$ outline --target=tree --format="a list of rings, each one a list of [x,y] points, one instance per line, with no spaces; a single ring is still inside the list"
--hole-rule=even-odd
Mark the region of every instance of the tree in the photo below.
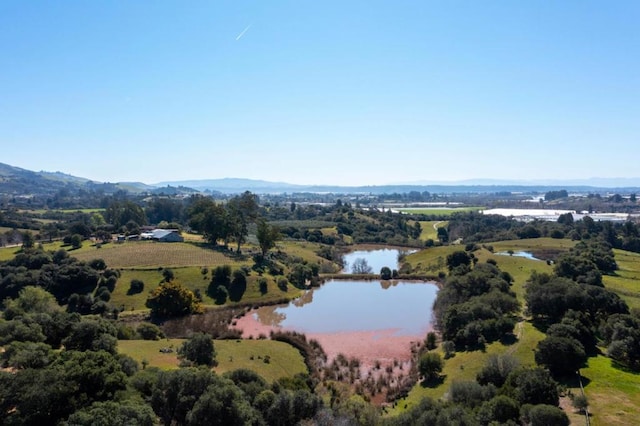
[[[432,352],[426,352],[420,356],[419,362],[418,369],[420,373],[423,377],[424,381],[427,382],[438,378],[443,368],[444,363],[441,357],[438,353]]]
[[[74,234],[71,236],[70,243],[73,249],[78,249],[82,247],[82,236],[79,234]]]
[[[116,354],[117,338],[117,329],[112,323],[102,318],[97,318],[93,319],[85,319],[73,325],[70,333],[63,341],[65,349],[79,351],[105,351],[112,354]]]
[[[151,407],[143,403],[127,400],[122,402],[107,401],[103,402],[95,402],[90,406],[77,411],[71,415],[65,424],[69,426],[91,426],[95,425],[108,426],[118,426],[122,425],[139,426],[152,426],[156,424],[155,419],[156,416]]]
[[[113,399],[116,392],[126,389],[127,378],[118,361],[112,354],[104,351],[89,351],[81,352],[73,350],[64,350],[51,368],[61,368],[63,377],[74,384],[75,391],[69,402],[71,406],[78,408],[94,401],[103,401]]]
[[[33,286],[28,286],[20,290],[19,296],[14,299],[7,299],[4,301],[5,309],[3,313],[4,318],[8,320],[27,314],[34,313],[44,313],[49,314],[61,310],[54,296],[42,288]]]
[[[523,418],[530,424],[534,426],[540,425],[549,426],[568,426],[570,423],[569,419],[566,413],[558,407],[544,404],[540,404],[532,407],[523,407],[523,411],[524,413]]]
[[[587,358],[582,344],[574,338],[568,337],[549,336],[539,342],[535,352],[535,359],[536,363],[549,369],[554,376],[566,376],[574,374],[585,362]]]
[[[104,215],[106,221],[118,228],[123,228],[129,221],[133,222],[139,226],[147,224],[147,219],[144,210],[138,205],[130,201],[113,201],[107,208]]]
[[[216,424],[233,426],[256,425],[262,424],[262,419],[259,413],[251,405],[243,393],[231,380],[225,379],[219,379],[219,383],[209,386],[196,402],[187,416],[187,425],[212,425]]]
[[[589,404],[588,401],[587,397],[582,393],[579,394],[572,397],[572,405],[582,413],[584,413],[587,409]]]
[[[257,233],[256,235],[261,249],[262,257],[264,258],[269,250],[274,247],[275,247],[276,243],[280,237],[280,233],[278,228],[274,226],[269,225],[265,220],[259,220],[257,226]]]
[[[143,322],[137,327],[136,331],[140,337],[144,340],[159,340],[165,337],[164,333],[157,325],[150,323]]]
[[[448,255],[446,260],[447,266],[450,271],[460,266],[469,266],[471,263],[471,258],[467,252],[459,250]]]
[[[162,272],[163,278],[165,282],[170,282],[174,280],[175,276],[175,275],[172,269],[168,268],[164,268]]]
[[[212,336],[205,333],[195,333],[186,341],[182,345],[178,350],[178,357],[198,366],[200,365],[211,366],[215,365],[215,351]]]
[[[152,385],[150,402],[152,407],[162,423],[167,426],[174,424],[186,424],[186,418],[196,402],[209,386],[220,382],[220,378],[207,369],[189,368],[182,368],[174,370],[163,371],[158,374],[156,379]]]
[[[127,295],[131,295],[141,293],[144,289],[144,282],[138,279],[132,279],[130,282],[130,287],[128,291],[127,290]]]
[[[382,280],[388,280],[392,278],[392,272],[390,268],[386,266],[381,268],[380,275]]]
[[[51,347],[47,344],[43,343],[14,341],[4,347],[4,351],[0,353],[0,358],[4,367],[10,367],[18,369],[33,368],[43,368],[50,364],[55,359],[55,355]]]
[[[448,242],[449,238],[449,234],[447,229],[444,227],[438,227],[437,230],[437,238],[443,243],[444,243]]]
[[[248,225],[257,219],[258,211],[258,197],[249,191],[245,191],[244,193],[229,200],[227,206],[227,210],[229,214],[230,233],[234,238],[237,244],[237,251],[240,252],[240,248],[245,239],[248,234]]]
[[[488,384],[492,384],[499,388],[505,383],[509,374],[517,368],[519,363],[517,359],[511,355],[507,354],[502,355],[492,354],[489,357],[483,369],[477,374],[476,378],[477,382],[483,385]]]
[[[160,318],[165,318],[188,315],[189,314],[202,312],[202,306],[193,292],[176,281],[172,281],[163,283],[152,291],[146,302],[146,306],[151,309],[152,316]]]
[[[22,233],[22,245],[23,249],[30,249],[34,247],[35,240],[32,233],[30,231],[26,231]]]
[[[540,368],[530,368],[526,369],[519,369],[512,372],[507,379],[507,382],[511,388],[515,389],[514,396],[521,404],[546,404],[556,406],[559,404],[558,384],[553,379],[547,370]]]
[[[230,229],[229,214],[223,205],[215,203],[211,198],[205,197],[197,197],[189,209],[188,208],[189,225],[195,230],[202,233],[205,238],[212,244],[217,244],[217,240],[224,240],[226,246],[230,233]]]
[[[369,265],[365,258],[358,258],[353,261],[352,269],[352,273],[355,274],[371,274],[373,271],[371,267]]]

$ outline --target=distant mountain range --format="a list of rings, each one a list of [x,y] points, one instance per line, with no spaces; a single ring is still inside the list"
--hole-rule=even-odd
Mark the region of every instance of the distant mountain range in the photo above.
[[[247,191],[258,193],[292,193],[297,192],[365,194],[406,193],[412,191],[438,193],[493,193],[502,192],[543,193],[550,190],[565,189],[570,192],[614,192],[627,193],[640,191],[640,178],[597,178],[578,180],[541,180],[529,181],[482,179],[448,182],[429,181],[370,186],[301,185],[260,180],[231,178],[198,180],[168,181],[155,184],[147,184],[139,182],[100,182],[59,172],[36,172],[0,163],[0,193],[13,195],[54,194],[63,189],[88,190],[100,191],[111,193],[122,190],[134,193],[147,193],[186,194],[195,192],[222,193],[232,194]]]

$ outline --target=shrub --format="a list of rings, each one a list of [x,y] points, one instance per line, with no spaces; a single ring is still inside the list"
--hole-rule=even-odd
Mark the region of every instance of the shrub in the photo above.
[[[268,291],[268,282],[266,278],[259,278],[258,281],[260,291],[263,295],[267,293]]]
[[[130,286],[128,291],[127,294],[130,295],[137,294],[141,293],[144,289],[144,282],[140,280],[136,279],[132,279],[130,282]]]
[[[433,380],[438,378],[443,368],[443,361],[441,357],[438,353],[431,352],[427,352],[422,355],[419,360],[419,364],[418,368],[420,373],[423,377],[424,381],[428,381]]]
[[[149,323],[141,323],[136,330],[136,331],[140,336],[143,340],[159,340],[165,336],[162,330],[157,326],[153,324]]]
[[[205,333],[195,333],[186,341],[182,345],[178,350],[178,357],[184,361],[197,365],[202,365],[211,366],[215,365],[215,351],[212,336]]]

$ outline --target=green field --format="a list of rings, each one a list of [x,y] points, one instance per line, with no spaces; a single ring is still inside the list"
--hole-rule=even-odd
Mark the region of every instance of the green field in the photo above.
[[[591,425],[627,425],[636,424],[640,418],[640,374],[625,371],[612,366],[612,360],[602,355],[589,359],[588,366],[580,371],[583,378],[584,389],[590,405],[589,410],[592,415]],[[579,393],[578,388],[572,388],[573,393]]]
[[[151,291],[159,285],[163,279],[162,270],[156,269],[122,269],[120,277],[112,294],[110,302],[115,306],[124,308],[124,312],[137,311],[146,311],[145,303]],[[287,291],[279,289],[275,278],[269,275],[264,275],[268,282],[268,290],[266,294],[261,294],[258,282],[259,276],[255,273],[251,273],[247,278],[247,285],[241,299],[238,303],[247,304],[262,304],[285,299],[293,299],[303,292],[289,284]],[[211,267],[207,274],[202,274],[202,267],[172,268],[176,281],[193,291],[199,290],[202,297],[202,301],[205,306],[214,306],[216,301],[207,295],[207,289],[211,280]],[[144,291],[140,293],[131,295],[127,294],[132,279],[137,279],[143,281],[145,285]],[[227,299],[227,305],[235,303]]]
[[[605,287],[617,293],[628,304],[630,308],[640,308],[640,254],[619,250],[614,250],[615,258],[618,268],[614,275],[607,275],[603,276]]]
[[[96,258],[103,258],[108,266],[114,268],[169,267],[202,266],[229,264],[239,266],[245,262],[235,262],[223,253],[212,249],[204,245],[184,242],[168,243],[162,243],[150,241],[132,241],[119,244],[113,243],[102,245],[101,249],[96,246],[85,248],[89,244],[84,243],[82,249],[75,252],[71,255],[81,260],[90,260]]]
[[[270,383],[282,377],[291,377],[299,373],[306,373],[307,369],[302,356],[298,350],[283,342],[268,340],[215,340],[216,359],[218,364],[213,370],[220,374],[225,372],[243,368],[253,370]],[[134,340],[118,340],[118,348],[119,352],[130,356],[139,362],[146,360],[149,366],[165,369],[177,368],[179,364],[176,352],[184,340],[180,339],[166,339],[156,341]],[[174,353],[161,353],[160,348],[172,348]],[[268,356],[268,363],[264,358]]]
[[[447,221],[419,221],[422,231],[420,237],[421,240],[425,241],[430,239],[434,241],[438,241],[437,234],[437,228],[443,228],[447,227],[448,223]]]

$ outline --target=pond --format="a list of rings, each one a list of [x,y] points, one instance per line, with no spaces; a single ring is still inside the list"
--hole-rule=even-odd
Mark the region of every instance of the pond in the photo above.
[[[512,256],[523,257],[532,260],[542,260],[533,256],[533,254],[529,252],[525,251],[515,251],[511,253],[509,252],[498,252],[494,254],[499,255]]]
[[[381,269],[386,266],[393,270],[401,269],[397,257],[402,253],[411,253],[416,250],[403,251],[398,249],[378,249],[374,250],[359,250],[348,253],[343,256],[343,260],[344,266],[343,273],[354,273],[353,267],[357,260],[364,259],[369,267],[371,268],[371,273],[375,274],[379,274]]]
[[[308,291],[301,297],[286,305],[269,306],[261,307],[253,311],[255,319],[268,326],[295,330],[306,333],[332,333],[350,331],[377,330],[394,330],[396,335],[425,335],[430,328],[433,302],[438,289],[434,284],[406,282],[356,281],[331,280],[319,287]]]
[[[338,353],[356,357],[365,363],[372,363],[377,360],[388,361],[395,359],[406,361],[410,358],[410,346],[412,342],[422,341],[427,333],[432,329],[432,308],[438,289],[434,283],[397,281],[371,281],[331,280],[319,287],[308,291],[301,297],[285,305],[259,307],[237,321],[236,327],[243,330],[243,337],[266,335],[272,330],[291,330],[305,333],[308,337],[319,341],[330,358]]]

